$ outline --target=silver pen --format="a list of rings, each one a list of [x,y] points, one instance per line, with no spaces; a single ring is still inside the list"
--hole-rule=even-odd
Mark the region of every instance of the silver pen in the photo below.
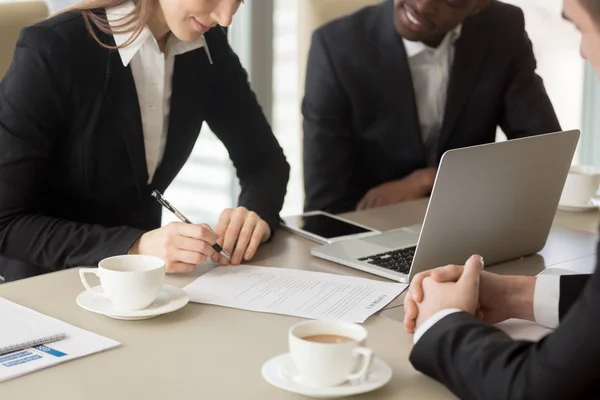
[[[165,199],[159,191],[154,190],[151,194],[161,205],[170,211],[176,216],[184,223],[192,224],[192,222],[173,206]],[[214,250],[228,259],[231,260],[230,255],[217,243],[211,246]]]

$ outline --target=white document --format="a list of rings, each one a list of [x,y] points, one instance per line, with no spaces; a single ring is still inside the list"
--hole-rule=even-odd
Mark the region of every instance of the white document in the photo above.
[[[8,315],[12,321],[23,320],[36,323],[45,330],[61,332],[66,335],[65,339],[58,341],[6,354],[0,355],[0,382],[14,378],[67,361],[117,347],[120,343],[74,326],[9,301],[0,297],[0,316]],[[15,329],[14,325],[6,324],[0,317],[0,337],[3,331]]]
[[[510,319],[494,325],[498,328],[502,330],[509,335],[512,339],[517,340],[538,341],[553,331],[553,330],[542,326],[530,321],[518,319]]]
[[[388,304],[409,285],[398,283],[391,283],[325,273],[271,267],[239,266],[237,267],[218,267],[205,274],[184,288],[190,297],[190,301],[254,311],[289,315],[320,320],[337,320],[361,323]]]

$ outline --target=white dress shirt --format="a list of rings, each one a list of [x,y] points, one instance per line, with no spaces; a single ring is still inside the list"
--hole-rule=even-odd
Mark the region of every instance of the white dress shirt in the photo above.
[[[537,275],[534,293],[534,319],[537,324],[554,329],[559,326],[559,309],[560,287],[560,276],[556,275],[542,275]],[[460,309],[451,308],[439,311],[425,321],[417,328],[413,337],[413,342],[416,344],[421,337],[433,326],[443,318],[455,312],[461,312]]]
[[[436,48],[431,48],[421,42],[413,42],[403,39],[411,73],[422,137],[426,147],[429,166],[435,166],[437,150],[437,140],[443,123],[447,96],[447,90],[452,66],[454,59],[454,45],[460,36],[462,27],[460,26],[447,34],[440,45]]]
[[[212,63],[207,44],[203,35],[198,41],[190,42],[182,42],[170,33],[164,53],[160,50],[158,43],[148,27],[145,27],[139,36],[131,44],[118,49],[124,67],[130,65],[138,97],[141,116],[146,160],[148,173],[148,183],[150,183],[163,157],[167,138],[175,56],[203,47]],[[117,7],[106,9],[107,20],[112,28],[122,23],[119,19],[134,11],[134,3],[130,1]],[[132,33],[118,33],[113,35],[117,46],[124,44],[130,37]]]

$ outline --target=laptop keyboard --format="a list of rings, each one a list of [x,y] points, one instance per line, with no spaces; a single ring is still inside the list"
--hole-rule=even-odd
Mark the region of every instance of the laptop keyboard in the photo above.
[[[416,246],[411,247],[374,255],[358,259],[360,261],[364,262],[404,274],[409,274],[414,256]]]

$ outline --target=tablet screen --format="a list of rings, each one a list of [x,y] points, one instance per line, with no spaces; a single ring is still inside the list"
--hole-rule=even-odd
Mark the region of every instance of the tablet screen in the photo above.
[[[286,218],[286,224],[327,239],[369,232],[373,231],[326,215],[316,214],[317,215],[299,216]]]

